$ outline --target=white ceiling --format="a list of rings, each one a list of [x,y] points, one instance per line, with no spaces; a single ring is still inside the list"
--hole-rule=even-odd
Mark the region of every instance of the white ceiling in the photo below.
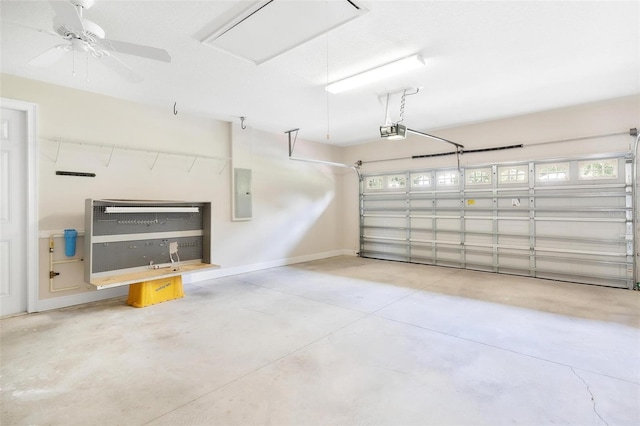
[[[239,123],[239,116],[246,116],[248,125],[276,133],[300,127],[300,138],[339,145],[348,145],[379,139],[378,127],[385,122],[385,106],[380,97],[406,87],[424,87],[418,95],[407,97],[404,124],[413,129],[438,133],[436,129],[640,93],[640,2],[598,1],[359,1],[369,12],[319,37],[257,66],[200,43],[208,33],[253,2],[231,1],[99,1],[83,15],[102,26],[108,38],[167,49],[173,60],[170,64],[121,54],[119,58],[145,79],[142,83],[129,83],[95,59],[89,62],[89,82],[87,78],[86,58],[76,54],[76,75],[72,76],[72,54],[46,70],[28,65],[29,60],[61,41],[55,37],[26,27],[50,29],[54,13],[48,2],[1,0],[1,72],[167,108],[169,113],[177,101],[177,111]],[[328,95],[323,86],[327,83],[418,52],[424,56],[427,65],[419,70],[345,93]],[[392,96],[391,119],[399,119],[399,96]],[[302,20],[292,20],[291,25],[305,25]]]

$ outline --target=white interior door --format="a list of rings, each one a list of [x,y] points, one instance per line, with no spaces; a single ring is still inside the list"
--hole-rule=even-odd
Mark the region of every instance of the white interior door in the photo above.
[[[0,115],[0,316],[11,315],[27,311],[27,244],[28,238],[27,225],[27,199],[29,192],[28,184],[27,155],[28,136],[27,129],[27,112],[23,110],[2,107]]]

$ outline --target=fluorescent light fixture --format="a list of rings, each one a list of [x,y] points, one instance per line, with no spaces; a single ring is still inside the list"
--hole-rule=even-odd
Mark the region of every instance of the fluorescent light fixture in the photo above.
[[[390,140],[402,140],[406,138],[406,134],[407,130],[406,126],[399,124],[392,124],[390,125],[380,126],[380,133],[381,137]]]
[[[371,83],[377,81],[415,69],[425,65],[424,59],[419,55],[413,55],[364,72],[332,83],[326,86],[327,91],[334,94],[366,85]]]
[[[179,206],[158,207],[146,206],[106,206],[105,209],[105,213],[199,213],[199,207]]]

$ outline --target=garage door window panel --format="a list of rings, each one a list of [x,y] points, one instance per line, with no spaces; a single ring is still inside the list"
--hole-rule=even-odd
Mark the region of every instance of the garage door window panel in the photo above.
[[[564,162],[562,163],[540,164],[535,165],[536,177],[536,182],[544,183],[567,182],[570,180],[570,162]]]
[[[499,184],[507,186],[508,185],[514,186],[519,184],[523,185],[528,183],[528,165],[524,165],[502,166],[498,168]]]
[[[582,161],[578,163],[579,173],[579,180],[614,180],[618,178],[618,159],[607,159],[605,160],[598,160]]]

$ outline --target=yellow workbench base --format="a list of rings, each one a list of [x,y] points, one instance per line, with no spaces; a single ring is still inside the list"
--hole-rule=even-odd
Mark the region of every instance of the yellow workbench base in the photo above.
[[[164,278],[132,284],[129,286],[129,290],[127,304],[139,308],[167,301],[184,297],[184,293],[182,283],[182,276],[176,276]]]

